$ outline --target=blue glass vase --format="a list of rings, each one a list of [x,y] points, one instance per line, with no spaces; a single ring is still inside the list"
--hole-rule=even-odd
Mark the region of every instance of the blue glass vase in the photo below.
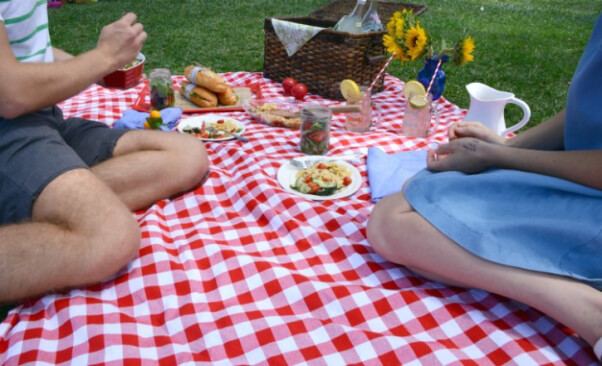
[[[441,58],[442,63],[436,75],[430,90],[433,96],[433,101],[439,99],[443,92],[445,85],[446,79],[446,75],[443,69],[443,64],[451,58],[447,55],[443,55]],[[436,54],[435,57],[431,59],[425,59],[425,64],[423,68],[418,72],[417,80],[423,84],[426,90],[435,71],[438,61]]]

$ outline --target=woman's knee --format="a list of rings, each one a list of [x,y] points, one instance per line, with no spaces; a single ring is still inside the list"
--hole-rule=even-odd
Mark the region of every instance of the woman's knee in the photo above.
[[[414,224],[410,217],[413,211],[406,211],[397,204],[399,201],[392,198],[384,199],[378,202],[375,206],[368,221],[367,234],[368,241],[377,253],[386,259],[399,262],[399,255],[403,250],[404,242],[404,237],[411,233]]]

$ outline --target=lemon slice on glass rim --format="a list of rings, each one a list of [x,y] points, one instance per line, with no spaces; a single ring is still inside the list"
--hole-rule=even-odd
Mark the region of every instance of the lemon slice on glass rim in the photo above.
[[[341,82],[340,86],[340,90],[342,95],[348,103],[355,103],[359,102],[362,98],[362,94],[358,85],[352,79],[346,79]]]
[[[411,107],[418,109],[426,107],[428,103],[428,101],[425,95],[413,95],[409,101]]]
[[[407,100],[407,98],[411,98],[411,96],[426,96],[426,91],[423,85],[423,84],[416,80],[411,80],[406,83],[404,90],[404,96]]]

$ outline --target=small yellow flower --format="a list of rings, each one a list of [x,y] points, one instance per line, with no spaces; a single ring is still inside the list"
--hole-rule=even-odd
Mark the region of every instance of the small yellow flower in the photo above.
[[[388,53],[395,53],[394,59],[403,60],[404,54],[403,50],[401,48],[397,43],[394,38],[389,35],[384,35],[383,38],[383,44],[386,48]]]
[[[403,18],[399,18],[401,19],[396,19],[395,30],[395,37],[400,38],[400,39],[403,38],[405,21],[404,20]]]
[[[387,24],[387,29],[388,35],[393,36],[395,35],[396,31],[396,20],[393,16]]]
[[[424,28],[422,28],[418,22],[415,26],[413,26],[406,32],[405,43],[408,50],[408,55],[412,61],[423,55],[426,49],[428,42],[428,36]]]
[[[472,36],[468,36],[461,40],[458,44],[455,51],[455,60],[457,64],[461,66],[465,64],[474,60],[474,57],[472,53],[475,49],[475,45],[474,40]]]

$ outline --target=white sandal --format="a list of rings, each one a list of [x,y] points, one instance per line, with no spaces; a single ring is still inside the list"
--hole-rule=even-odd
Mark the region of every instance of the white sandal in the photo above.
[[[602,336],[595,344],[593,348],[595,354],[598,360],[602,361]]]

